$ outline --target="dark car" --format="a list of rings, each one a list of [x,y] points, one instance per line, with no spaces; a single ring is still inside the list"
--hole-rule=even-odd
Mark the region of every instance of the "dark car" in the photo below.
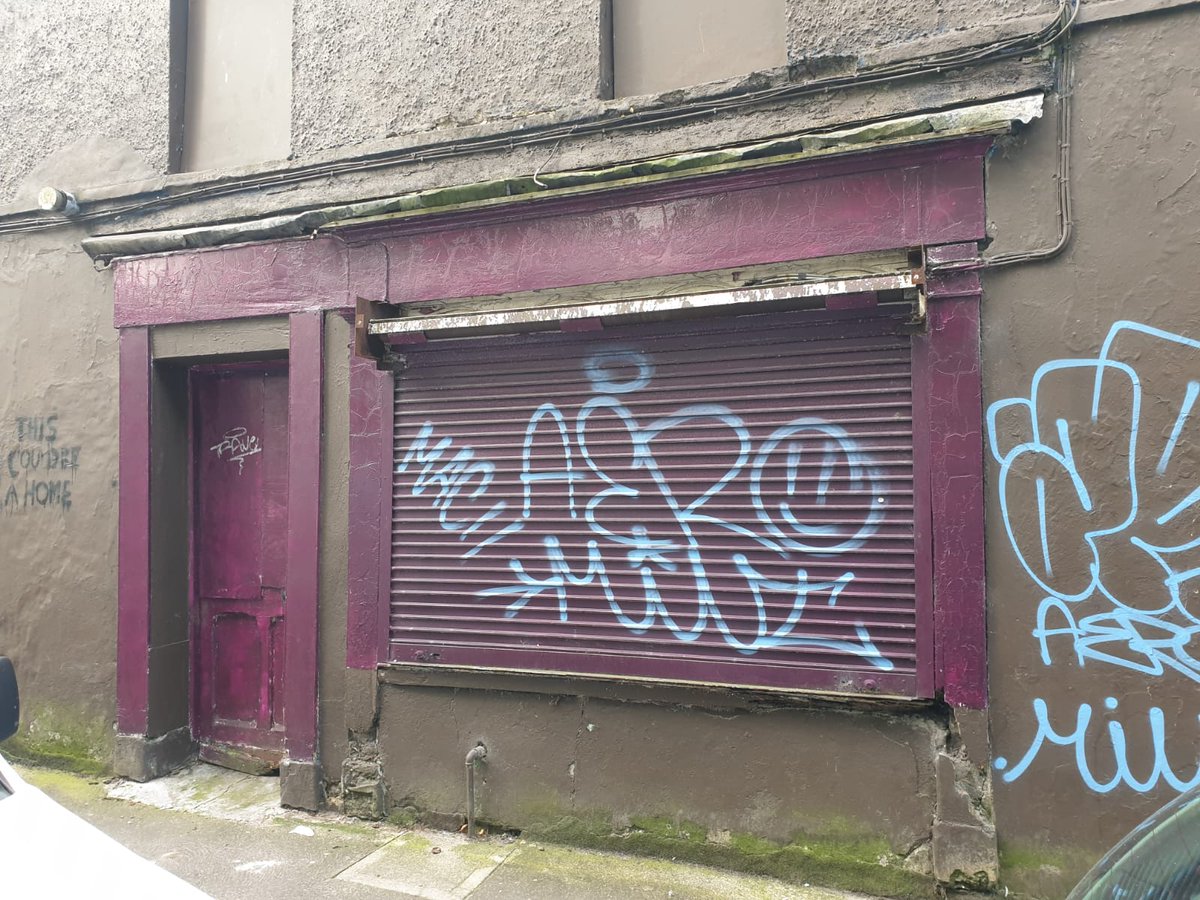
[[[1200,897],[1200,787],[1181,795],[1145,820],[1103,857],[1088,873],[1068,896],[1068,900],[1189,900]]]

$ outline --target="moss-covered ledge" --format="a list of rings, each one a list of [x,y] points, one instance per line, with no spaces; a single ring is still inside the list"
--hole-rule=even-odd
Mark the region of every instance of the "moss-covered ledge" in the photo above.
[[[684,861],[781,879],[798,884],[810,884],[905,900],[921,900],[937,896],[938,887],[932,876],[908,867],[905,859],[893,853],[883,838],[839,831],[823,835],[800,834],[784,845],[750,835],[726,832],[712,833],[702,825],[659,818],[633,818],[627,828],[614,829],[609,818],[600,816],[567,816],[527,827],[522,833],[524,839]]]
[[[20,731],[1,745],[0,750],[9,761],[37,767],[56,769],[92,777],[111,774],[113,731],[111,721],[64,707],[42,704],[32,707],[27,705],[22,712],[23,723]]]

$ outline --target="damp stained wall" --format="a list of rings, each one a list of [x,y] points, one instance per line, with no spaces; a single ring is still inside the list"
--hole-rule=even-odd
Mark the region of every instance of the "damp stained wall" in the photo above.
[[[387,686],[381,700],[379,739],[393,804],[453,816],[463,804],[462,749],[482,741],[489,750],[478,799],[480,820],[542,830],[566,817],[595,821],[618,831],[637,819],[660,817],[702,825],[706,835],[751,834],[786,843],[798,834],[882,837],[888,850],[900,859],[928,841],[936,794],[934,758],[946,745],[946,724],[924,714],[888,715],[844,709],[788,709],[766,700],[756,709],[743,708],[717,693],[694,704],[630,702],[616,698],[542,693],[521,689],[467,690],[460,687]]]
[[[112,326],[112,274],[97,271],[79,245],[83,228],[60,228],[0,238],[0,356],[7,362],[0,376],[0,543],[0,652],[14,658],[23,695],[23,734],[5,751],[85,769],[106,767],[111,750],[115,712],[116,549],[118,477],[116,332]],[[168,153],[168,78],[167,5],[121,0],[60,4],[31,4],[0,2],[0,103],[0,210],[29,210],[42,186],[124,183],[166,171]]]
[[[5,317],[0,336],[0,494],[0,652],[13,658],[20,681],[27,738],[34,744],[51,744],[57,753],[78,754],[81,765],[101,764],[108,753],[114,716],[117,459],[115,333],[111,326],[111,277],[96,272],[78,245],[79,231],[66,229],[0,242],[0,309]]]
[[[320,593],[318,613],[319,667],[318,754],[328,776],[336,779],[340,773],[348,742],[346,715],[347,671],[345,667],[346,645],[348,562],[347,534],[349,505],[348,488],[350,418],[348,412],[350,357],[353,334],[351,323],[341,315],[329,314],[325,316],[324,399],[319,577]]]

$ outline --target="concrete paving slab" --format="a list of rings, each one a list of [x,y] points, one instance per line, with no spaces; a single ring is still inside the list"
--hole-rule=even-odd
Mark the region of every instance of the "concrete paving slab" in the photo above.
[[[279,808],[276,782],[199,765],[188,772],[144,785],[126,782],[101,783],[78,776],[38,769],[21,769],[24,778],[114,838],[220,900],[348,900],[399,900],[622,900],[645,897],[690,900],[872,900],[856,895],[669,861],[563,847],[501,836],[469,841],[462,835],[364,822],[330,813],[316,815]],[[97,896],[106,896],[120,886],[97,885]]]
[[[750,876],[694,865],[662,860],[522,842],[501,867],[471,895],[471,900],[626,900],[633,898],[669,898],[673,900],[850,900],[854,895],[816,888],[793,885],[773,879]]]
[[[219,900],[310,900],[396,900],[396,894],[338,880],[334,877],[394,837],[394,831],[374,828],[370,825],[303,819],[313,836],[291,833],[302,819],[287,817],[249,822],[116,800],[106,797],[106,786],[68,774],[23,768],[21,775],[60,803],[139,854],[165,868]],[[120,885],[97,885],[96,897],[120,896]]]
[[[338,875],[337,879],[391,891],[399,895],[430,900],[466,900],[500,866],[514,849],[514,844],[503,845],[495,841],[468,841],[463,835],[409,832],[399,836]]]
[[[212,817],[249,823],[267,822],[287,812],[280,804],[280,785],[278,776],[253,776],[205,763],[196,763],[170,775],[144,783],[123,779],[115,779],[107,785],[107,797],[165,809],[196,813]]]

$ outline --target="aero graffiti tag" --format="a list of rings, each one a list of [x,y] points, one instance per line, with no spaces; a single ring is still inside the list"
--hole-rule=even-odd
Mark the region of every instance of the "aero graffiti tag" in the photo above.
[[[8,434],[9,443],[0,445],[0,506],[5,514],[18,514],[45,510],[66,511],[71,509],[73,479],[79,464],[81,446],[65,446],[59,443],[59,418],[57,414],[16,417]]]
[[[840,426],[809,416],[795,418],[756,440],[743,417],[727,406],[708,403],[688,405],[650,421],[639,421],[628,400],[651,386],[656,372],[651,354],[619,346],[599,351],[582,363],[592,393],[572,415],[553,402],[530,403],[519,454],[518,488],[507,501],[496,497],[497,464],[424,421],[395,466],[405,491],[429,504],[442,531],[457,536],[463,561],[498,555],[509,575],[474,591],[477,602],[500,602],[509,620],[545,608],[562,623],[572,622],[581,590],[590,591],[627,634],[640,635],[655,627],[686,643],[711,634],[742,655],[752,655],[766,648],[805,647],[851,655],[884,672],[895,668],[860,620],[835,639],[802,628],[806,609],[834,606],[855,580],[855,570],[839,560],[869,540],[884,522],[887,505],[879,471],[854,439]],[[705,448],[716,461],[711,479],[680,488],[660,450],[674,436],[698,427],[705,428]],[[860,500],[852,519],[805,518],[800,506],[833,508],[848,496]],[[720,599],[731,596],[727,579],[718,591],[711,561],[719,558],[722,571],[738,581],[736,618]],[[747,503],[739,522],[714,510],[732,494],[735,480]],[[770,615],[766,597],[786,597],[786,616]],[[652,534],[647,522],[670,522],[669,531]],[[819,563],[837,574],[812,575]],[[802,466],[818,475],[800,479]]]
[[[1200,475],[1197,467],[1200,342],[1131,321],[1115,323],[1095,358],[1053,360],[1037,369],[1028,396],[998,401],[987,412],[991,452],[999,464],[999,504],[1008,539],[1024,572],[1043,595],[1033,631],[1044,666],[1075,665],[1099,680],[1118,669],[1145,678],[1200,682],[1200,660],[1192,641],[1200,632]],[[1168,720],[1162,708],[1153,705],[1127,717],[1118,697],[1104,696],[1101,704],[1081,703],[1056,718],[1047,699],[1035,698],[1032,705],[1037,730],[1028,749],[1016,763],[1000,756],[994,763],[1008,783],[1020,777],[1051,746],[1068,748],[1085,785],[1104,794],[1123,784],[1141,793],[1163,785],[1182,791],[1200,783],[1194,745],[1168,759]],[[1135,759],[1130,743],[1150,748]]]

